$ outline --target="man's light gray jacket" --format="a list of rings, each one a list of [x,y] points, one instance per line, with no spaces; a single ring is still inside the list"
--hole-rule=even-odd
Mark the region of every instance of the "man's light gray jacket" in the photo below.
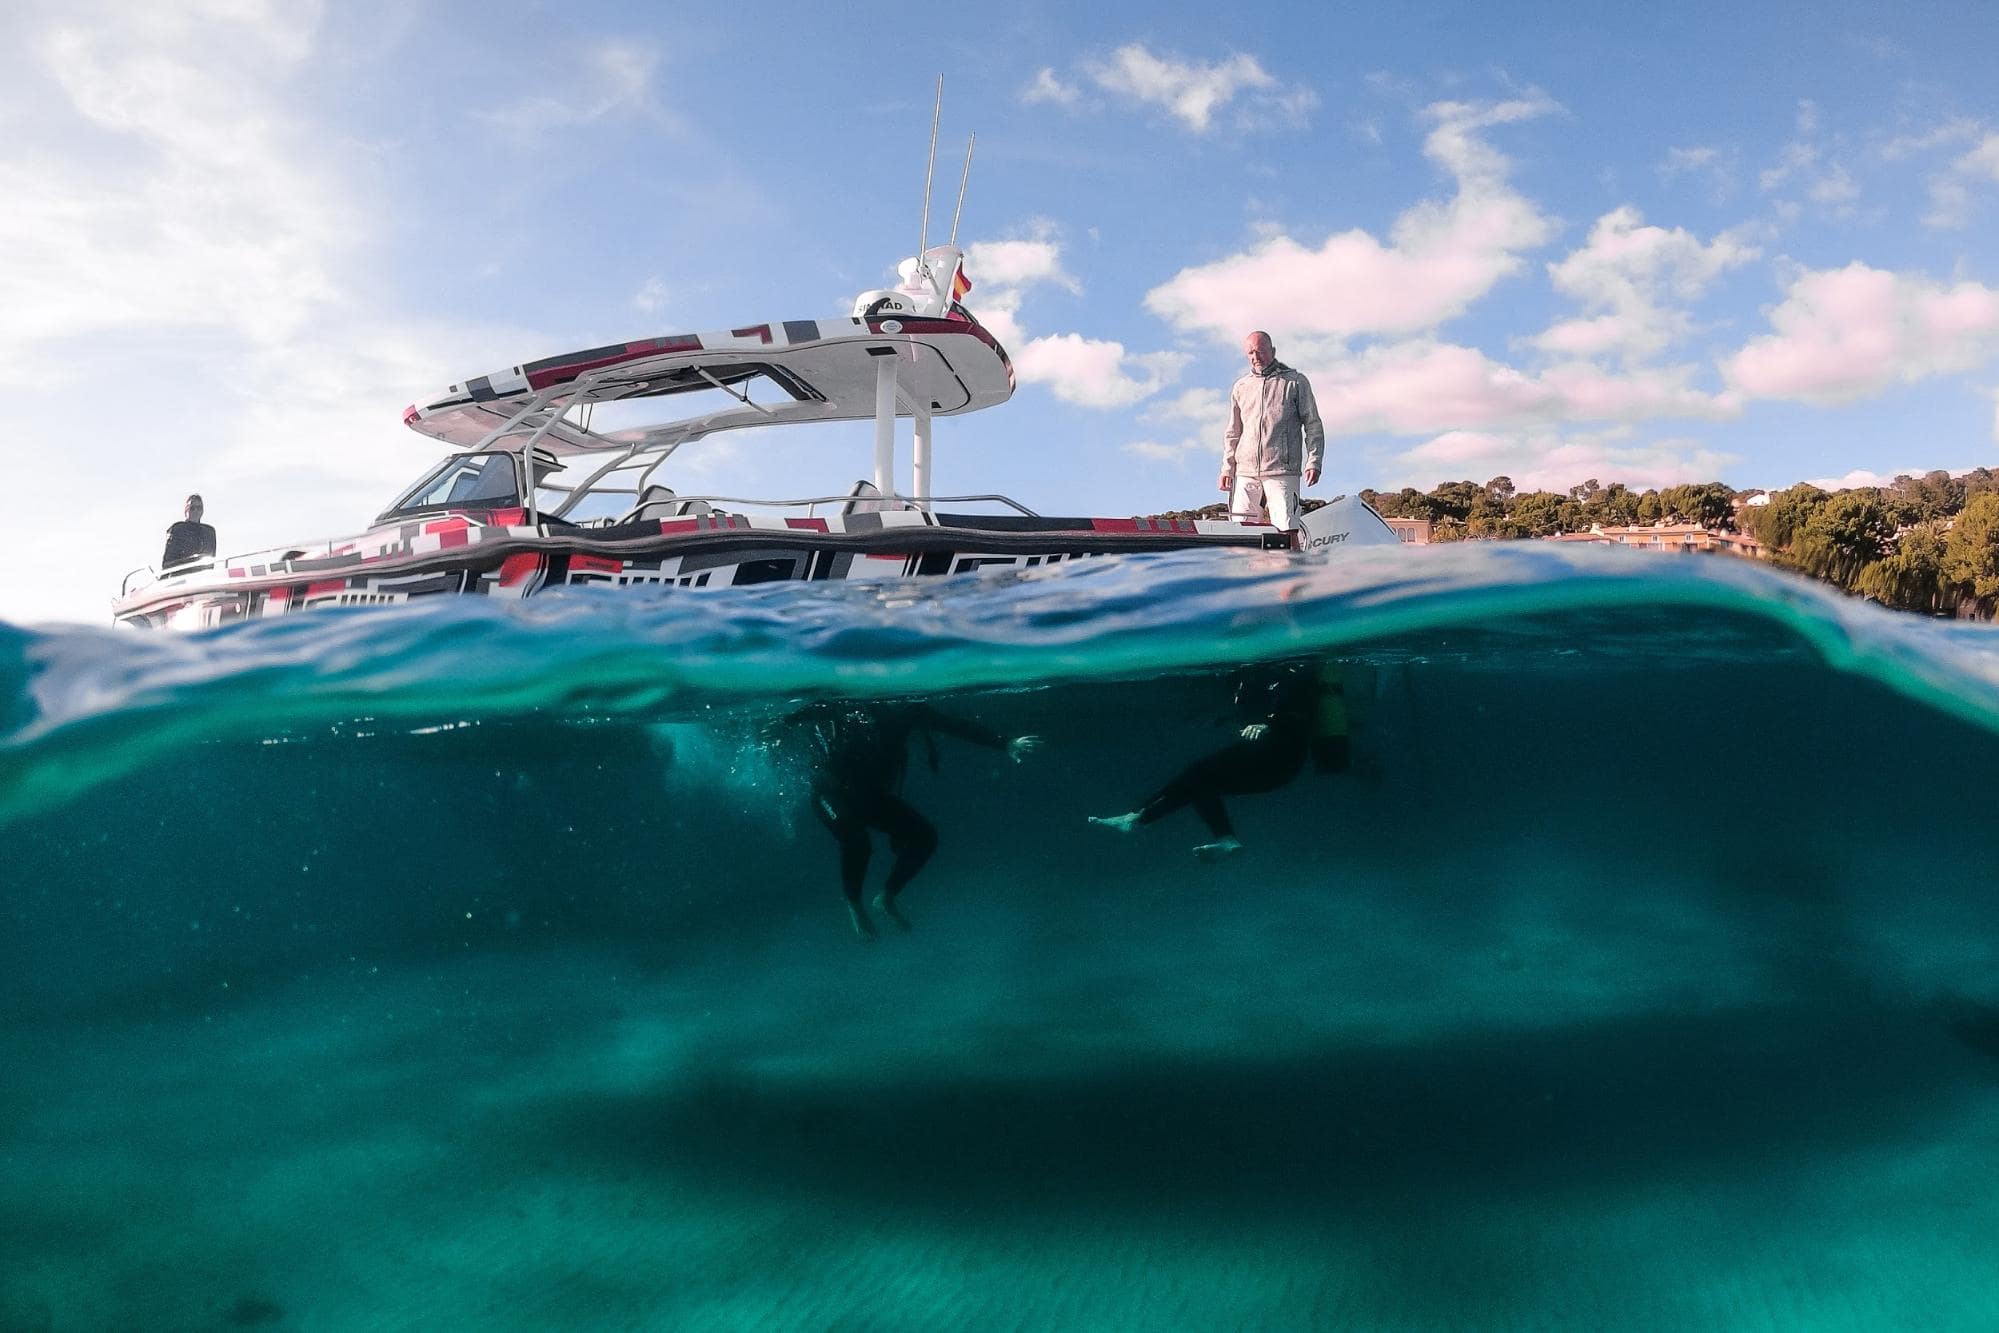
[[[1231,410],[1222,464],[1223,471],[1234,476],[1271,477],[1293,475],[1321,468],[1324,446],[1324,427],[1307,377],[1280,362],[1274,362],[1261,374],[1245,372],[1231,389]]]

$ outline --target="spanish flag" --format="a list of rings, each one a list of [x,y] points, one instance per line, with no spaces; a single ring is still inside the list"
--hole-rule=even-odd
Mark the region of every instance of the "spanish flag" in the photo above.
[[[965,273],[962,262],[955,271],[951,288],[951,300],[955,302],[962,300],[972,287],[971,281]]]

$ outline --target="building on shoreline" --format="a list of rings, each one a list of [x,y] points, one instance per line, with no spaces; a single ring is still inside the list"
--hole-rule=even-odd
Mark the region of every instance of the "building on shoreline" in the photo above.
[[[1764,547],[1755,538],[1743,533],[1711,530],[1692,523],[1661,523],[1652,525],[1608,526],[1594,525],[1586,532],[1560,534],[1543,540],[1625,546],[1654,551],[1720,552],[1753,559],[1765,558]]]

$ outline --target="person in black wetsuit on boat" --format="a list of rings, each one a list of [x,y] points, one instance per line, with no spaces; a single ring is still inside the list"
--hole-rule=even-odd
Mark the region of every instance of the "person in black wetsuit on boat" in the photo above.
[[[1197,858],[1218,861],[1242,848],[1221,797],[1266,792],[1286,785],[1299,775],[1309,755],[1320,772],[1345,771],[1349,757],[1344,691],[1336,668],[1310,662],[1255,665],[1236,674],[1234,700],[1239,729],[1237,740],[1188,766],[1135,810],[1117,816],[1089,816],[1090,823],[1128,833],[1191,804],[1214,837],[1194,848]]]
[[[184,508],[184,520],[170,525],[159,567],[164,570],[201,557],[214,558],[217,548],[217,537],[213,527],[202,522],[204,507],[202,498],[198,493],[187,496]]]
[[[840,701],[811,705],[786,719],[802,728],[811,770],[810,797],[814,813],[839,844],[842,887],[854,929],[864,939],[874,939],[877,931],[861,899],[872,853],[871,828],[887,833],[895,860],[874,905],[900,929],[910,928],[898,906],[898,897],[936,851],[938,836],[934,825],[901,796],[911,739],[921,734],[933,772],[937,766],[935,735],[943,734],[1006,753],[1017,763],[1041,745],[1038,736],[1007,736],[918,702],[876,703]]]

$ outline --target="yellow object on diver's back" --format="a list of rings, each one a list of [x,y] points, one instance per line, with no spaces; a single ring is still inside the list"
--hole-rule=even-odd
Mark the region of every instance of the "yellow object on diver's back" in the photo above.
[[[1313,734],[1318,738],[1349,735],[1350,723],[1345,697],[1342,674],[1337,666],[1321,665],[1318,669],[1320,689]]]

